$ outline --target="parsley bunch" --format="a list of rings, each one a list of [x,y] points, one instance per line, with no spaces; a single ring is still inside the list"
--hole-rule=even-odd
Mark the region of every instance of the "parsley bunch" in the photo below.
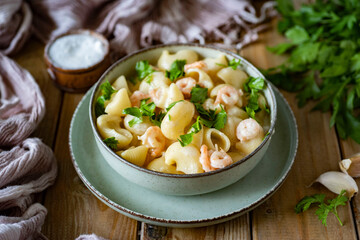
[[[360,118],[359,114],[360,102],[360,1],[354,0],[344,0],[340,1],[332,0],[318,0],[314,3],[309,5],[303,5],[299,10],[295,10],[291,1],[287,0],[277,0],[277,9],[283,18],[278,25],[278,31],[284,35],[289,41],[268,49],[277,54],[290,53],[289,58],[284,64],[264,71],[267,78],[275,84],[288,91],[299,91],[297,96],[299,107],[304,106],[310,99],[318,101],[313,110],[327,111],[332,110],[332,115],[330,121],[330,127],[335,126],[341,138],[350,137],[360,144]]]
[[[106,82],[102,83],[100,87],[102,95],[99,97],[98,98],[95,104],[95,113],[96,117],[100,117],[98,116],[105,114],[105,107],[104,105],[106,100],[110,100],[112,94],[116,92],[116,91],[107,80]]]
[[[342,227],[343,225],[338,215],[336,207],[340,206],[344,206],[348,200],[349,199],[345,196],[346,192],[345,190],[342,190],[340,194],[336,197],[334,199],[328,200],[328,204],[326,204],[324,200],[326,195],[322,194],[316,194],[311,196],[307,196],[301,199],[297,205],[295,207],[295,212],[298,214],[305,211],[309,209],[309,207],[313,204],[318,204],[318,208],[315,213],[316,214],[323,225],[327,226],[327,218],[329,213],[333,213],[335,215],[339,222]]]

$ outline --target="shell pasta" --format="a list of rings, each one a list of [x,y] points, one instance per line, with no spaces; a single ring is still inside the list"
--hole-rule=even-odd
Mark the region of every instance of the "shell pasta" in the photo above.
[[[213,171],[233,164],[252,152],[260,145],[266,135],[270,125],[270,110],[263,91],[266,87],[265,79],[251,77],[243,70],[240,60],[233,59],[229,60],[225,55],[220,55],[215,58],[202,58],[197,52],[190,50],[181,50],[174,53],[164,50],[156,63],[145,60],[137,62],[134,68],[134,74],[129,76],[119,76],[113,80],[112,84],[107,81],[100,86],[100,92],[95,103],[95,110],[97,129],[105,144],[124,159],[132,163],[150,170],[173,174],[193,174]]]

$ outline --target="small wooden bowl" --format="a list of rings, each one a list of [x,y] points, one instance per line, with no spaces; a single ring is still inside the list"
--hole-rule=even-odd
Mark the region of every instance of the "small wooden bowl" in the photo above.
[[[77,30],[73,30],[61,35],[60,35],[52,40],[46,45],[44,55],[45,61],[47,65],[47,70],[51,78],[56,86],[65,91],[70,92],[84,92],[94,84],[100,77],[110,65],[109,52],[109,43],[106,38],[102,35],[93,31],[84,29]],[[74,69],[64,69],[55,65],[49,55],[49,51],[52,44],[58,39],[65,36],[74,34],[83,34],[90,35],[97,38],[105,45],[105,51],[104,56],[101,61],[91,66],[86,68]]]

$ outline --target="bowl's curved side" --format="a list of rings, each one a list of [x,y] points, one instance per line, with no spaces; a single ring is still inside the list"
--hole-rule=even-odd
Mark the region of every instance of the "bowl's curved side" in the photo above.
[[[107,81],[111,82],[120,75],[131,76],[136,62],[142,60],[149,60],[150,64],[155,64],[164,49],[174,52],[185,49],[190,49],[195,51],[202,57],[206,57],[215,58],[224,53],[229,60],[235,58],[241,60],[243,70],[253,77],[264,77],[256,68],[243,58],[234,53],[222,49],[194,44],[174,44],[170,45],[155,46],[151,48],[139,51],[125,57],[117,62],[105,72],[97,83],[91,96],[89,113],[92,129],[94,133],[97,145],[99,149],[110,166],[120,174],[129,180],[147,188],[164,193],[178,195],[190,195],[213,191],[231,184],[243,177],[254,168],[261,159],[265,153],[272,137],[276,120],[277,109],[274,92],[269,82],[264,92],[271,110],[271,125],[268,133],[258,148],[241,160],[227,167],[211,172],[196,174],[177,175],[155,172],[135,165],[127,161],[116,154],[105,145],[97,131],[94,110],[94,106],[97,97],[100,93],[99,87],[103,82]]]

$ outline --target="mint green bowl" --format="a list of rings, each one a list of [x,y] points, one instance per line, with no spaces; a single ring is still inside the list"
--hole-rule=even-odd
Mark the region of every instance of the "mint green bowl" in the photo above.
[[[133,74],[135,64],[139,61],[148,59],[150,63],[157,61],[164,49],[173,52],[181,50],[194,50],[202,57],[217,58],[220,54],[224,54],[229,60],[234,59],[240,59],[242,64],[243,69],[249,76],[265,78],[255,67],[246,60],[238,55],[232,52],[212,46],[199,45],[195,44],[171,44],[169,45],[160,45],[138,51],[126,56],[115,63],[103,74],[93,89],[89,106],[90,122],[97,146],[102,155],[104,160],[104,164],[108,164],[118,173],[126,179],[138,185],[160,193],[172,195],[194,195],[206,193],[218,190],[236,182],[242,178],[252,170],[261,160],[266,153],[272,137],[275,131],[275,126],[277,111],[277,107],[274,93],[271,85],[268,81],[264,93],[270,108],[270,128],[267,135],[259,146],[251,153],[242,159],[224,168],[215,171],[196,174],[186,174],[180,175],[157,172],[140,167],[127,161],[119,156],[108,147],[102,140],[96,126],[96,120],[94,108],[97,97],[100,95],[100,85],[106,81],[112,82],[116,78],[121,75],[129,76]]]

